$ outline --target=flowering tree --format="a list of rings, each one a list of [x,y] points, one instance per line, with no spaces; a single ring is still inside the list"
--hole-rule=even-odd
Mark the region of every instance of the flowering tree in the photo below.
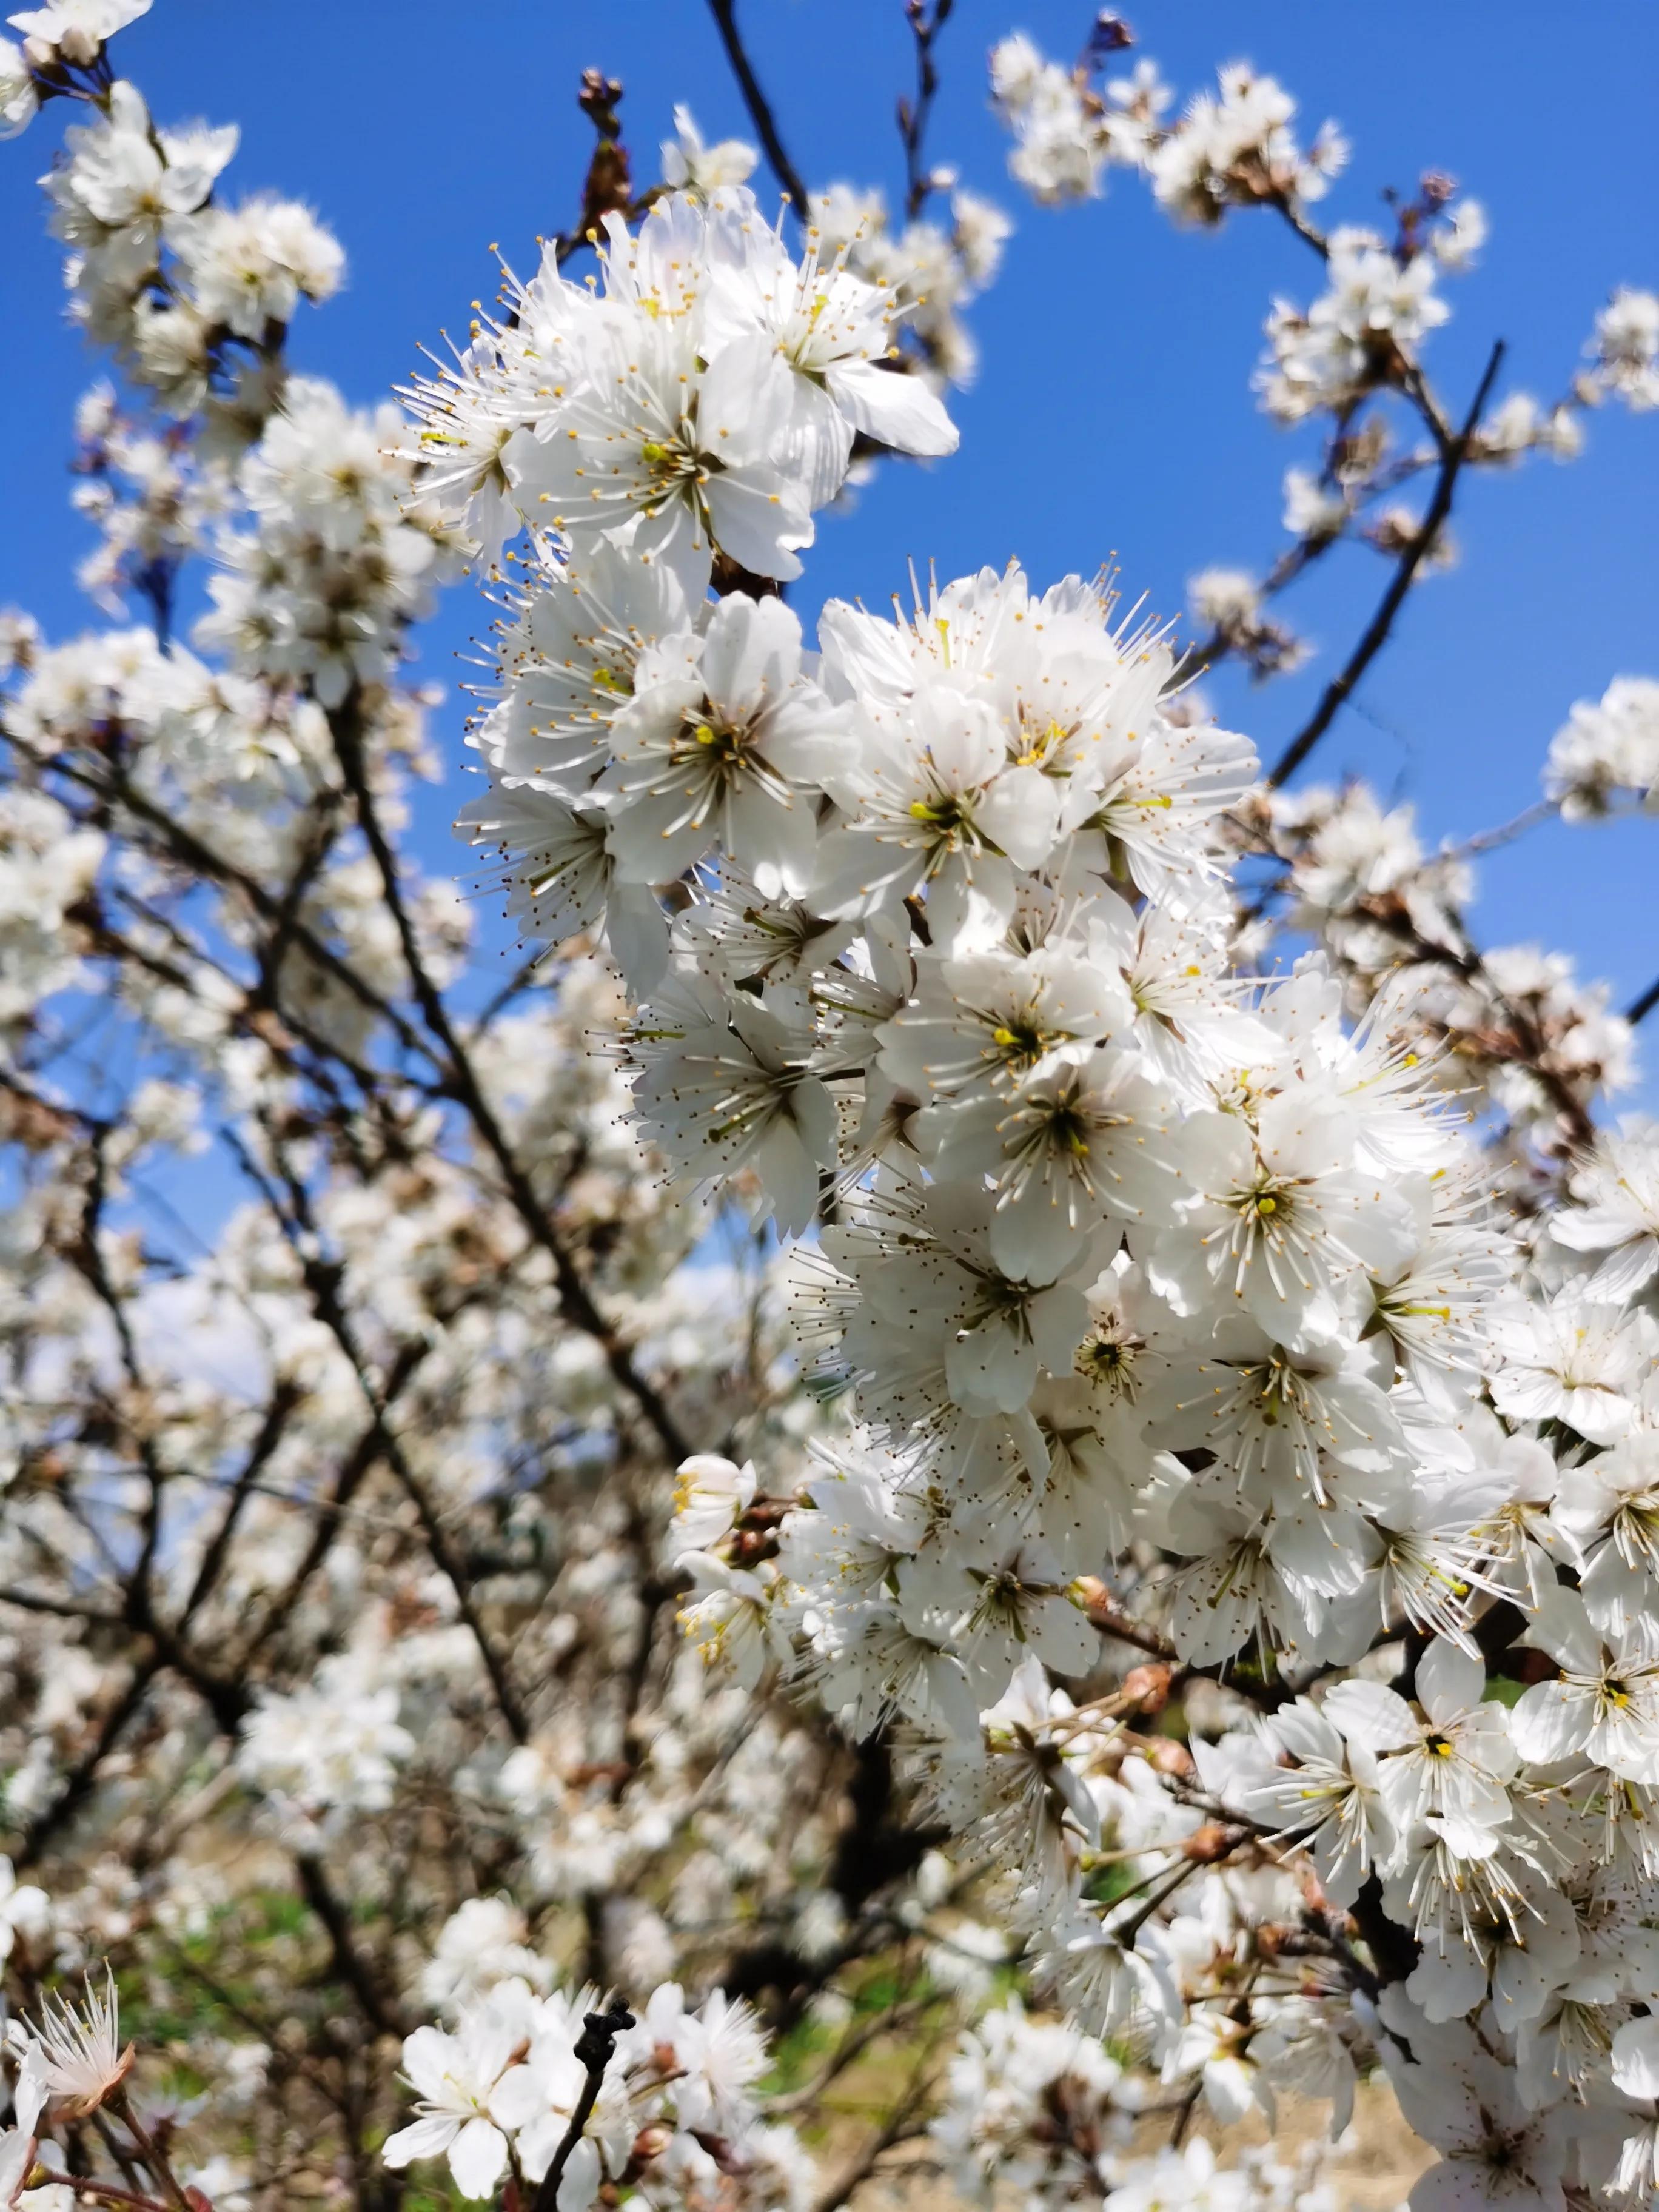
[[[290,325],[339,282],[341,250],[307,209],[224,196],[234,130],[159,128],[107,44],[149,0],[52,0],[0,51],[0,116],[78,111],[46,181],[76,318],[113,368],[78,411],[77,499],[100,532],[82,580],[125,627],[54,645],[9,617],[0,797],[0,1134],[5,1141],[4,1823],[0,1948],[16,1992],[0,2200],[31,2209],[483,2202],[524,2212],[619,2203],[832,2212],[905,2145],[978,2200],[1009,2185],[1048,2204],[1321,2205],[1306,2163],[1218,2166],[1194,2124],[1310,2095],[1340,2130],[1373,2072],[1438,2154],[1414,2206],[1649,2204],[1659,2159],[1659,1139],[1598,1118],[1654,993],[1619,1018],[1559,960],[1479,947],[1463,916],[1480,836],[1434,855],[1366,788],[1290,787],[1438,559],[1463,475],[1576,449],[1594,405],[1659,403],[1659,299],[1615,291],[1562,398],[1437,387],[1425,351],[1484,218],[1431,176],[1384,235],[1315,219],[1346,150],[1328,125],[1304,154],[1282,88],[1238,67],[1182,112],[1109,15],[1073,69],[1010,37],[990,62],[1018,181],[1049,201],[1133,167],[1179,222],[1265,210],[1317,256],[1323,289],[1269,316],[1262,404],[1319,441],[1285,482],[1289,546],[1264,576],[1196,576],[1192,641],[1123,611],[1110,580],[933,580],[890,619],[832,602],[810,644],[787,591],[849,478],[957,447],[947,393],[972,370],[963,309],[992,279],[1007,222],[927,158],[946,0],[908,0],[918,80],[901,107],[906,207],[796,173],[726,0],[711,5],[786,207],[763,212],[747,144],[706,145],[683,110],[652,188],[634,180],[612,80],[582,81],[594,142],[574,223],[434,374],[368,416],[290,362]],[[431,592],[469,568],[492,588],[494,672],[469,736],[484,774],[460,818],[529,950],[499,988],[478,980],[464,908],[408,852],[433,703],[402,672]],[[1230,655],[1265,679],[1302,657],[1279,596],[1346,539],[1386,564],[1375,616],[1270,772],[1206,710],[1194,679]],[[1534,817],[1639,804],[1659,781],[1659,685],[1621,678],[1555,739]],[[228,1158],[234,1195],[179,1204],[183,1159]],[[180,635],[195,563],[210,604]]]

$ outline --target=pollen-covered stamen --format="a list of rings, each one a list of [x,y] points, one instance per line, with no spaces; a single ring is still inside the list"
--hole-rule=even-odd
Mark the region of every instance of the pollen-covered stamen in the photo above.
[[[980,848],[983,842],[975,826],[967,799],[963,794],[940,789],[933,798],[912,800],[908,808],[908,817],[929,832],[929,840],[944,852]]]
[[[1304,1293],[1313,1288],[1324,1271],[1316,1255],[1316,1244],[1322,1243],[1336,1258],[1348,1265],[1358,1265],[1358,1257],[1333,1231],[1327,1217],[1306,1196],[1313,1188],[1312,1179],[1277,1175],[1263,1166],[1248,1184],[1237,1186],[1222,1195],[1221,1202],[1231,1218],[1226,1226],[1210,1231],[1206,1244],[1225,1237],[1225,1249],[1234,1262],[1234,1290],[1242,1296],[1249,1268],[1260,1262],[1279,1297],[1287,1297],[1291,1283]]]
[[[1610,1524],[1609,1534],[1620,1559],[1627,1567],[1644,1569],[1649,1573],[1659,1577],[1659,1492],[1650,1491],[1623,1499]]]
[[[1182,1410],[1206,1404],[1212,1406],[1212,1437],[1229,1440],[1241,1490],[1264,1463],[1274,1437],[1291,1453],[1298,1474],[1320,1506],[1328,1501],[1321,1471],[1319,1449],[1336,1443],[1335,1429],[1310,1382],[1282,1346],[1273,1346],[1264,1358],[1217,1363],[1220,1372],[1237,1378],[1231,1384],[1219,1384],[1209,1398],[1186,1401]]]
[[[1282,1297],[1286,1294],[1284,1278],[1288,1275],[1303,1291],[1310,1288],[1314,1277],[1308,1265],[1311,1243],[1306,1228],[1299,1219],[1296,1201],[1297,1185],[1293,1180],[1273,1176],[1263,1170],[1249,1185],[1228,1191],[1223,1200],[1232,1218],[1230,1228],[1212,1232],[1212,1237],[1225,1234],[1228,1250],[1235,1263],[1234,1289],[1241,1293],[1249,1267],[1260,1259],[1276,1291]]]
[[[1030,1006],[997,1023],[993,1017],[984,1017],[990,1031],[988,1045],[981,1049],[981,1059],[993,1060],[998,1068],[1010,1077],[1018,1078],[1036,1066],[1050,1048],[1070,1039],[1071,1033],[1064,1030],[1045,1031],[1034,1006]]]
[[[1036,767],[1055,776],[1068,777],[1073,771],[1060,756],[1076,733],[1077,725],[1065,725],[1051,715],[1040,720],[1022,705],[1019,710],[1019,732],[1018,744],[1010,747],[1012,764],[1020,767]]]
[[[1012,1328],[1020,1340],[1028,1343],[1032,1340],[1029,1308],[1029,1287],[988,1272],[975,1271],[975,1290],[962,1317],[961,1333],[966,1334],[994,1322]]]
[[[1095,1150],[1098,1139],[1111,1130],[1130,1127],[1133,1116],[1103,1111],[1088,1099],[1079,1075],[1022,1101],[998,1126],[1006,1164],[999,1181],[999,1206],[1014,1204],[1024,1194],[1035,1176],[1064,1184],[1068,1218],[1074,1224],[1085,1216],[1079,1212],[1079,1199],[1085,1196],[1097,1210],[1107,1196]],[[1104,1179],[1115,1182],[1119,1179],[1107,1169]]]
[[[1026,1584],[1005,1568],[995,1571],[970,1570],[973,1578],[980,1583],[980,1593],[969,1616],[969,1631],[1000,1628],[1010,1634],[1017,1644],[1024,1644],[1027,1638],[1023,1610],[1030,1600],[1054,1595],[1053,1585]]]
[[[702,465],[698,456],[686,446],[677,441],[645,440],[640,448],[641,457],[655,477],[665,483],[678,478],[697,474]]]
[[[1146,1347],[1146,1340],[1117,1323],[1099,1324],[1080,1344],[1074,1357],[1075,1370],[1095,1387],[1106,1390],[1113,1398],[1133,1404],[1139,1395],[1139,1385],[1135,1371],[1137,1357]]]
[[[1526,1920],[1537,1917],[1498,1853],[1484,1860],[1458,1856],[1438,1839],[1431,1849],[1425,1851],[1414,1871],[1408,1894],[1419,1936],[1454,1921],[1462,1942],[1477,1957],[1488,1956],[1503,1943],[1523,1943]]]
[[[1492,1578],[1495,1554],[1486,1530],[1474,1530],[1457,1535],[1389,1530],[1378,1561],[1382,1617],[1387,1623],[1396,1606],[1416,1627],[1467,1649],[1469,1642],[1467,1619],[1470,1595],[1477,1589],[1495,1596],[1504,1593]]]
[[[714,1070],[729,1086],[705,1101],[712,1135],[716,1143],[745,1135],[781,1115],[793,1117],[793,1094],[808,1073],[805,1066],[787,1063],[776,1069],[763,1070],[752,1060],[735,1054],[729,1058],[714,1054],[687,1054],[684,1065],[689,1068]]]

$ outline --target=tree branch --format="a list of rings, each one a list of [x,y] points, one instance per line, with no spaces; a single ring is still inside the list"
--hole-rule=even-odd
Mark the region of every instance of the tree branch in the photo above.
[[[803,222],[808,215],[809,194],[782,142],[769,104],[757,80],[736,24],[734,0],[709,0],[710,9],[750,118],[774,173]]]
[[[356,1998],[367,2019],[380,2033],[400,2036],[406,2031],[398,2006],[381,1989],[355,1944],[348,1911],[332,1890],[319,1859],[304,1852],[295,1854],[295,1865],[305,1900],[327,1933],[336,1972]]]
[[[586,2081],[566,2130],[532,2201],[532,2212],[556,2212],[560,2183],[592,2113],[619,2033],[634,2025],[634,2015],[615,2001],[605,2012],[586,2014],[583,2032],[574,2045],[574,2055],[586,2069]]]
[[[1495,343],[1464,422],[1441,459],[1433,495],[1419,532],[1400,557],[1393,578],[1374,616],[1344,668],[1328,686],[1310,720],[1286,748],[1266,781],[1269,788],[1279,787],[1301,766],[1322,738],[1385,642],[1421,563],[1436,541],[1451,511],[1455,486],[1506,350],[1501,339]]]
[[[901,97],[897,107],[898,125],[905,155],[907,175],[906,216],[912,221],[919,215],[934,187],[933,177],[923,166],[922,155],[927,126],[939,82],[932,50],[951,11],[954,0],[935,0],[930,17],[926,0],[906,0],[906,15],[916,48],[917,88],[915,100]]]
[[[329,720],[341,765],[357,808],[361,826],[374,859],[417,1003],[428,1028],[446,1054],[458,1100],[464,1105],[501,1175],[509,1195],[526,1227],[553,1262],[562,1308],[568,1321],[599,1344],[614,1378],[635,1400],[674,1465],[690,1455],[691,1447],[661,1395],[635,1366],[631,1352],[602,1316],[526,1170],[516,1157],[482,1087],[439,992],[428,974],[402,890],[397,861],[379,817],[368,779],[360,701],[355,691],[342,707],[330,711]]]

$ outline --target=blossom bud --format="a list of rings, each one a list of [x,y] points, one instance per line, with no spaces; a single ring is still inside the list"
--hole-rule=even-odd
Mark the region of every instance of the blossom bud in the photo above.
[[[1184,1858],[1201,1863],[1214,1863],[1226,1857],[1240,1839],[1241,1831],[1221,1821],[1207,1821],[1184,1840],[1180,1848]]]
[[[1124,1698],[1149,1717],[1162,1711],[1167,1703],[1174,1669],[1170,1666],[1158,1662],[1133,1667],[1124,1677],[1121,1689]],[[1170,1747],[1177,1750],[1181,1747],[1172,1744]]]

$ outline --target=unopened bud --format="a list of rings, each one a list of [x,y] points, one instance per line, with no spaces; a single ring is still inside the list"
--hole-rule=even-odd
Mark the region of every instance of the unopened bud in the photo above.
[[[1239,1831],[1218,1821],[1208,1821],[1184,1840],[1181,1846],[1182,1855],[1188,1860],[1202,1863],[1213,1863],[1227,1856],[1238,1839]]]
[[[1147,1752],[1148,1761],[1158,1772],[1187,1780],[1196,1773],[1194,1763],[1186,1747],[1176,1739],[1160,1739]]]
[[[1127,50],[1134,45],[1133,33],[1123,18],[1113,11],[1103,9],[1097,15],[1091,33],[1086,51],[1090,58],[1097,62],[1109,55]]]
[[[1126,1700],[1148,1717],[1162,1711],[1168,1702],[1174,1668],[1162,1662],[1151,1662],[1133,1668],[1123,1679],[1122,1693]]]

